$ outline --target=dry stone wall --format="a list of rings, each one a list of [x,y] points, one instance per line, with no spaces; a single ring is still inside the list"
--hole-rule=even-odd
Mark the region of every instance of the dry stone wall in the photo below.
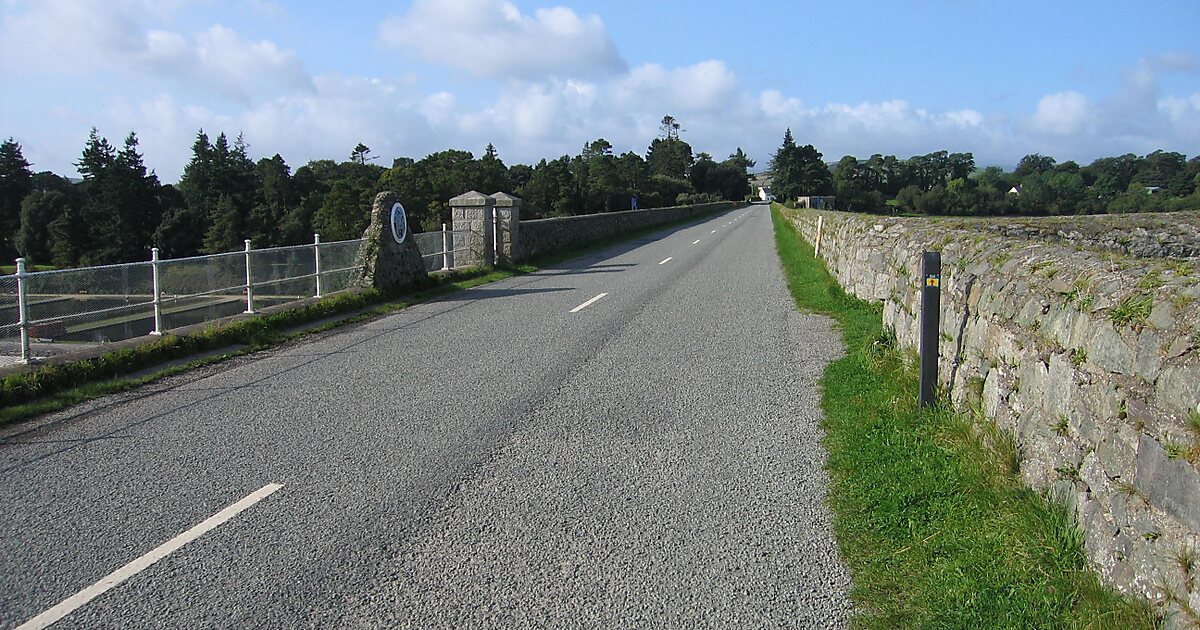
[[[689,218],[698,217],[723,209],[732,209],[737,205],[732,202],[715,203],[606,213],[555,218],[520,221],[520,236],[518,241],[519,259],[525,260],[542,255],[565,251],[632,232]]]
[[[884,321],[905,348],[917,349],[919,330],[919,265],[922,251],[943,252],[940,383],[955,405],[980,409],[1018,442],[1022,477],[1033,488],[1057,493],[1071,502],[1085,535],[1087,554],[1100,575],[1118,589],[1178,608],[1178,601],[1200,611],[1200,577],[1187,573],[1184,559],[1200,550],[1200,409],[1200,258],[1145,258],[1072,244],[1069,239],[1047,240],[1040,234],[1020,238],[996,230],[994,222],[893,218],[813,211],[788,211],[792,220],[809,242],[815,242],[819,215],[823,218],[821,253],[830,271],[850,294],[883,303]]]
[[[1018,218],[985,218],[963,219],[951,222],[963,229],[985,229],[1000,235],[1024,239],[1056,241],[1101,251],[1111,251],[1141,257],[1200,257],[1200,211],[1168,213],[1148,213],[1117,215],[1046,217],[1036,219]]]

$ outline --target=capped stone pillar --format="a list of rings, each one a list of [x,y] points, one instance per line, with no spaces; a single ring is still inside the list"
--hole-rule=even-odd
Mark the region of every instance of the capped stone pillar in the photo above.
[[[459,253],[456,257],[456,262],[460,265],[485,265],[490,266],[495,264],[492,211],[495,203],[494,199],[476,191],[471,191],[448,200],[452,213],[453,230],[471,232],[465,244],[455,243],[455,249],[464,244],[469,251]]]
[[[496,249],[495,254],[497,263],[511,264],[521,257],[519,235],[520,210],[524,202],[519,198],[500,191],[491,195],[494,201],[497,232],[495,236]]]

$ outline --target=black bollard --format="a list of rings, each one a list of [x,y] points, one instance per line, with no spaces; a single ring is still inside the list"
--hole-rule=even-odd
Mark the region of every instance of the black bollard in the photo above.
[[[924,252],[922,264],[922,288],[920,322],[920,349],[919,407],[923,408],[934,403],[938,372],[940,321],[940,252]]]

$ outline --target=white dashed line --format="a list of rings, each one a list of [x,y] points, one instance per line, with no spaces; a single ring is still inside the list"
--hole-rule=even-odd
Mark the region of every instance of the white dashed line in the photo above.
[[[698,244],[701,242],[700,239],[698,239],[692,242],[693,245]]]
[[[658,263],[660,265],[662,265],[672,260],[672,257],[668,257]]]
[[[576,313],[593,304],[604,297],[609,294],[606,291],[605,293],[601,293],[574,308],[569,311],[571,313]]]
[[[710,232],[713,234],[715,234],[717,230],[716,231],[715,229]]]
[[[282,484],[270,483],[188,530],[106,576],[102,578],[96,583],[19,626],[16,630],[40,630],[50,626],[89,602],[144,570],[190,542],[213,530],[281,488]]]

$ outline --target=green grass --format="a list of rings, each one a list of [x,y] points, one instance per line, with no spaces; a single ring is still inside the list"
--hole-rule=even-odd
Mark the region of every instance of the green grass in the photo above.
[[[26,265],[26,272],[45,271],[55,270],[57,268],[50,265]],[[0,265],[0,275],[11,275],[16,273],[16,265]]]
[[[791,291],[800,309],[826,314],[838,321],[848,354],[828,366],[821,384],[829,468],[833,483],[830,499],[839,546],[853,576],[851,595],[856,605],[855,628],[1154,628],[1158,623],[1147,604],[1125,600],[1102,586],[1086,565],[1082,537],[1067,508],[1024,487],[1019,478],[1016,444],[978,411],[963,415],[943,408],[916,409],[917,373],[911,358],[896,350],[895,337],[883,328],[879,308],[845,294],[778,210],[773,208],[777,246]]]
[[[1153,296],[1145,293],[1138,293],[1125,298],[1112,308],[1109,314],[1110,319],[1116,326],[1131,326],[1138,327],[1144,325],[1148,319],[1153,307]]]
[[[527,265],[508,268],[482,268],[435,277],[411,293],[391,295],[375,290],[335,295],[308,306],[222,325],[215,325],[185,336],[168,335],[145,345],[114,351],[95,358],[56,365],[45,365],[31,372],[10,375],[0,380],[0,426],[64,408],[94,398],[135,388],[172,375],[248,353],[279,345],[299,336],[319,332],[404,308],[440,295],[494,281],[532,270]],[[228,352],[136,377],[127,375],[223,348]],[[314,324],[297,332],[287,332],[321,320],[329,320],[322,324]]]

